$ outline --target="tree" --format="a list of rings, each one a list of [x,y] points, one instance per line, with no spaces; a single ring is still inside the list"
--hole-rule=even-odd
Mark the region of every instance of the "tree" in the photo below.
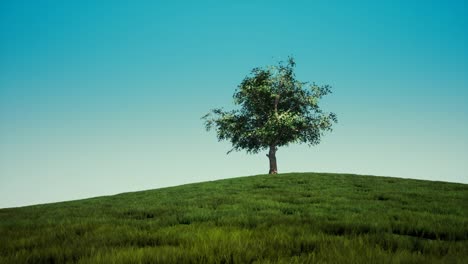
[[[306,143],[310,146],[317,145],[325,131],[331,131],[333,123],[338,122],[335,113],[326,113],[321,110],[318,103],[321,98],[331,92],[329,85],[318,86],[314,83],[297,81],[294,73],[295,61],[291,56],[286,63],[280,61],[277,66],[269,66],[262,68],[254,68],[248,76],[240,83],[233,96],[238,109],[226,112],[222,108],[214,109],[204,116],[205,124],[207,130],[215,128],[218,140],[229,140],[233,147],[228,153],[234,150],[238,151],[244,149],[248,153],[257,153],[262,150],[270,149],[267,155],[269,159],[269,175],[278,173],[277,167],[276,154],[278,147],[286,146],[291,143]]]

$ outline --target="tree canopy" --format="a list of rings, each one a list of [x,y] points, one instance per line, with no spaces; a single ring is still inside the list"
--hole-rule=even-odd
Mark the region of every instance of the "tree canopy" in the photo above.
[[[214,109],[204,116],[205,124],[207,130],[214,128],[217,133],[218,140],[229,140],[232,144],[232,148],[228,153],[234,150],[244,150],[248,153],[256,153],[269,148],[270,168],[270,173],[277,173],[271,171],[271,154],[275,158],[274,165],[276,170],[276,159],[275,154],[278,147],[286,146],[291,143],[305,143],[311,146],[318,144],[325,131],[331,131],[333,123],[337,122],[336,114],[322,111],[318,104],[322,97],[331,93],[331,87],[327,85],[319,86],[314,83],[297,81],[294,71],[296,64],[291,56],[286,62],[280,62],[276,65],[253,69],[250,74],[243,80],[233,94],[235,106],[239,106],[234,110],[226,111],[221,108]]]

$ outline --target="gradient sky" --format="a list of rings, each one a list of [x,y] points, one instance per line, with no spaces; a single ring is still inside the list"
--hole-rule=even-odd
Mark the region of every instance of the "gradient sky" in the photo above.
[[[234,89],[253,67],[273,64],[292,55],[296,58],[298,80],[332,85],[334,93],[323,100],[323,108],[338,115],[339,123],[333,132],[325,136],[321,144],[312,148],[302,145],[280,148],[277,155],[280,172],[307,171],[342,172],[468,183],[468,7],[465,1],[108,1],[0,1],[0,208],[67,200],[240,176],[267,173],[268,161],[264,154],[250,155],[240,152],[225,155],[230,148],[229,142],[217,142],[214,132],[206,132],[200,117],[214,107],[232,108]]]

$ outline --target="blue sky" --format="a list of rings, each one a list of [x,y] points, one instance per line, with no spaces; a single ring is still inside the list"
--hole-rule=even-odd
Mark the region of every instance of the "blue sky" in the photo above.
[[[337,113],[339,121],[333,132],[324,137],[321,145],[311,148],[300,144],[280,149],[277,153],[279,172],[306,171],[342,172],[468,183],[468,22],[466,1],[324,1],[1,1],[0,6],[0,208],[67,200],[247,175],[267,173],[268,161],[264,154],[250,155],[240,152],[226,155],[230,143],[217,141],[214,133],[205,131],[200,117],[213,107],[231,108],[234,89],[253,67],[273,64],[292,55],[297,59],[297,79],[332,85],[334,93],[323,100],[323,109]]]

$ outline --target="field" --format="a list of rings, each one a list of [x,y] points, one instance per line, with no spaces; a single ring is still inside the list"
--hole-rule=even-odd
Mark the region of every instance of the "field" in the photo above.
[[[316,263],[466,263],[468,256],[468,185],[384,177],[315,173],[292,173],[272,176],[263,175],[230,179],[74,201],[0,210],[0,263]]]

